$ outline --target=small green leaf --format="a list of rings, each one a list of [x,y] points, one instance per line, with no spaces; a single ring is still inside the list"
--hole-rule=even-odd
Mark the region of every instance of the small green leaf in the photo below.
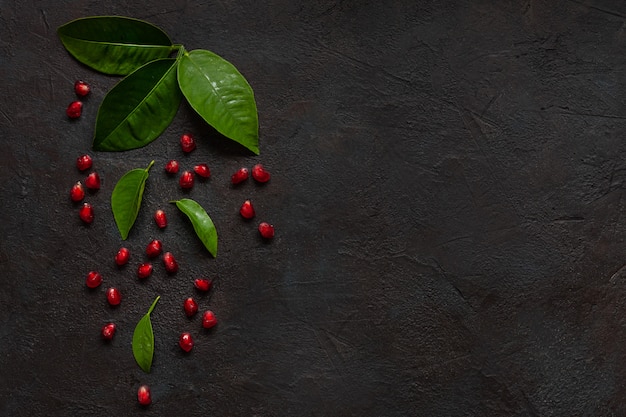
[[[65,48],[79,61],[98,71],[108,74],[127,75],[140,66],[153,60],[167,57],[175,48],[166,34],[159,28],[149,23],[139,20],[125,17],[111,16],[95,16],[74,20],[59,27],[57,32]]]
[[[204,209],[195,201],[191,199],[180,199],[182,200],[173,201],[182,212],[187,215],[191,222],[197,235],[213,257],[217,257],[217,232],[211,219]]]
[[[138,214],[141,204],[146,181],[149,176],[149,171],[155,161],[151,161],[147,168],[143,169],[139,168],[129,171],[117,182],[112,193],[111,200],[111,206],[117,226],[123,240],[126,240]]]
[[[157,296],[146,314],[138,322],[134,330],[132,342],[132,347],[134,358],[143,371],[149,374],[153,358],[154,350],[154,335],[150,316],[161,296]]]
[[[258,139],[258,120],[257,109],[252,89],[246,80],[232,64],[212,52],[204,50],[196,50],[189,52],[185,52],[180,58],[178,65],[178,82],[181,90],[191,106],[205,121],[223,135],[241,144],[256,154],[259,154]]]
[[[176,82],[176,59],[165,58],[153,61],[141,67],[126,77],[110,90],[102,102],[98,112],[93,143],[93,149],[97,151],[121,151],[138,148],[146,145],[158,137],[168,126],[176,115],[182,96]]]

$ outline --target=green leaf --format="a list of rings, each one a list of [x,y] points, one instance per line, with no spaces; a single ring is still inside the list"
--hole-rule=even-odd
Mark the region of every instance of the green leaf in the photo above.
[[[74,20],[59,27],[57,32],[65,48],[80,62],[94,69],[107,74],[127,75],[140,66],[153,60],[167,57],[176,48],[166,34],[156,26],[140,20],[125,17],[111,16],[95,16]]]
[[[210,125],[223,135],[241,144],[256,154],[259,154],[258,139],[258,118],[256,105],[252,89],[246,80],[232,64],[212,52],[204,50],[196,50],[189,52],[185,52],[180,58],[178,65],[178,83],[184,95],[193,109]]]
[[[102,102],[98,112],[93,143],[93,149],[97,151],[121,151],[138,148],[146,145],[158,137],[169,125],[175,116],[182,98],[176,79],[176,59],[165,58],[153,61],[141,67],[126,77],[110,90]]]
[[[155,162],[151,161],[149,165],[145,169],[137,168],[128,172],[117,182],[112,193],[111,200],[111,206],[117,226],[123,240],[126,240],[138,214],[141,204],[146,181],[149,176],[149,170]]]
[[[218,236],[214,224],[209,216],[203,208],[195,201],[191,199],[180,199],[182,200],[173,201],[180,211],[187,215],[191,222],[197,235],[213,257],[217,257],[217,242]]]
[[[154,351],[154,335],[150,316],[161,296],[157,296],[146,314],[138,322],[134,330],[132,342],[132,346],[133,354],[137,363],[146,373],[150,372]]]

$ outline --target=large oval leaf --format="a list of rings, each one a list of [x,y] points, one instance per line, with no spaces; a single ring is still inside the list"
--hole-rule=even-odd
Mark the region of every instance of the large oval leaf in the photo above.
[[[206,248],[214,258],[217,254],[217,232],[213,222],[209,216],[199,203],[191,199],[181,199],[174,202],[177,206],[190,220],[196,233]]]
[[[132,346],[133,354],[137,363],[146,373],[150,372],[154,351],[154,335],[150,316],[161,296],[157,296],[148,311],[140,320],[135,327],[132,340]]]
[[[143,21],[126,17],[110,16],[94,16],[75,20],[59,27],[57,32],[65,48],[79,61],[103,73],[125,75],[130,73],[140,66],[155,59],[168,57],[174,48],[169,38],[160,28]]]
[[[129,171],[117,182],[112,193],[111,200],[111,205],[114,217],[119,231],[123,240],[126,240],[138,214],[141,204],[146,181],[149,175],[149,170],[155,162],[151,161],[147,168],[143,169],[139,168]]]
[[[178,66],[178,82],[181,90],[191,106],[205,121],[225,136],[241,144],[256,154],[259,154],[258,139],[258,118],[256,105],[252,89],[246,80],[232,64],[212,52],[204,50],[196,50],[189,52],[185,52],[180,58]]]
[[[97,117],[93,145],[93,149],[99,151],[121,151],[138,148],[146,145],[158,137],[169,125],[175,116],[182,98],[176,79],[176,59],[167,58],[153,61],[141,67],[114,86],[105,97],[99,109]]]

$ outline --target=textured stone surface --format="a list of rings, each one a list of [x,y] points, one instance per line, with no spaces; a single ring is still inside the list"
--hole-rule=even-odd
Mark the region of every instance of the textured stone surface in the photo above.
[[[613,1],[310,1],[125,2],[9,1],[0,2],[0,164],[2,213],[0,251],[0,416],[140,414],[135,389],[145,382],[153,388],[151,415],[306,416],[602,416],[626,415],[626,295],[624,202],[626,110],[626,5]],[[96,221],[84,228],[67,196],[72,183],[84,177],[73,167],[76,156],[89,150],[98,104],[119,78],[100,75],[80,65],[65,52],[54,31],[73,18],[105,14],[133,16],[153,22],[189,49],[211,49],[236,65],[254,88],[260,117],[261,155],[256,157],[219,137],[184,105],[163,136],[140,151],[92,154],[104,187],[87,199],[95,205]],[[214,176],[188,193],[207,208],[220,232],[219,255],[212,260],[194,235],[191,227],[168,201],[185,195],[161,169],[169,158],[178,158],[185,167],[206,161]],[[129,169],[145,166],[155,160],[137,223],[126,242],[121,242],[110,211],[109,196],[118,178]],[[162,297],[153,314],[156,348],[152,373],[144,374],[134,362],[130,345],[133,327],[157,294]],[[160,263],[147,283],[138,283],[134,273],[146,244],[158,236],[182,265],[176,277],[166,276]],[[198,275],[216,278],[211,294],[197,297],[201,309],[214,309],[221,322],[212,332],[202,332],[199,316],[189,321],[181,307]],[[229,186],[229,177],[237,168],[262,162],[274,175],[267,185]],[[258,219],[276,224],[276,238],[268,245],[258,238],[254,222],[242,222],[236,211],[247,197],[255,203]],[[94,87],[81,119],[71,123],[63,114],[79,77]],[[199,138],[196,152],[182,155],[177,137],[188,130]],[[103,292],[108,285],[118,285],[124,297],[119,309],[107,307]],[[129,267],[118,271],[112,258],[123,243],[133,251]],[[83,276],[97,268],[106,279],[100,290],[86,291]],[[197,347],[187,356],[175,344],[181,331],[194,333]],[[162,232],[155,227],[150,215],[158,208],[166,208],[171,224]],[[119,325],[111,344],[101,342],[99,328],[110,319]]]

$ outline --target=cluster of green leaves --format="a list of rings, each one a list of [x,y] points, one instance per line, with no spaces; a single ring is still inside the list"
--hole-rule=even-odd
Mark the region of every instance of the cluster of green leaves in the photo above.
[[[99,151],[122,151],[143,147],[157,138],[169,125],[175,116],[183,97],[204,120],[222,135],[239,143],[254,153],[259,154],[258,137],[258,116],[253,91],[244,76],[229,62],[210,51],[201,49],[188,51],[181,45],[173,44],[167,34],[154,25],[137,19],[115,16],[96,16],[74,20],[58,28],[58,34],[65,48],[80,62],[98,71],[108,74],[126,76],[111,89],[102,102],[98,112],[92,149]],[[170,57],[174,52],[178,52],[175,58]]]

